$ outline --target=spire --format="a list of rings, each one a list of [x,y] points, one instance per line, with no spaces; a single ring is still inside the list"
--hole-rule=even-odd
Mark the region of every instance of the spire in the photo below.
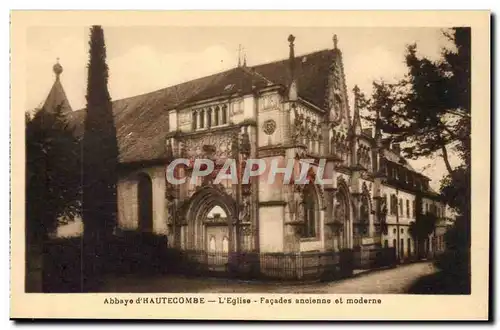
[[[295,74],[295,65],[294,44],[295,38],[291,33],[288,38],[289,46],[289,65],[290,77],[289,96],[289,100],[292,101],[296,101],[298,97],[298,88],[296,79]]]
[[[360,90],[359,88],[356,84],[353,89],[354,95],[354,111],[353,128],[354,132],[356,135],[360,135],[362,131],[359,106]]]
[[[338,49],[338,39],[336,33],[335,35],[334,33],[333,38],[334,49]]]
[[[247,65],[246,57],[246,53],[244,51],[243,57],[244,55],[243,66],[244,67],[248,66]]]
[[[61,110],[63,113],[72,111],[72,110],[60,80],[60,76],[63,72],[63,68],[59,62],[59,58],[57,58],[56,64],[54,64],[52,68],[55,75],[55,81],[44,103],[43,107],[44,111],[49,112],[55,112],[58,107],[61,107]]]
[[[241,60],[242,46],[240,43],[238,46],[238,67],[241,67]]]

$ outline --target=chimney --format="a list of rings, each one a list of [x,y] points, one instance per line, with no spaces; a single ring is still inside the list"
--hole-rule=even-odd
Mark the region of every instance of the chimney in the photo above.
[[[295,65],[294,44],[295,38],[291,33],[288,38],[289,46],[289,70],[290,78],[289,95],[289,100],[292,101],[296,101],[298,97],[298,90],[297,83],[295,75]]]
[[[400,144],[398,143],[393,143],[392,146],[392,150],[398,155],[400,155]]]

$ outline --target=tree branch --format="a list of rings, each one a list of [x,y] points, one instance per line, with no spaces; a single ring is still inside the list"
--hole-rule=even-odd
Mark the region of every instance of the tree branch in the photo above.
[[[449,161],[448,153],[445,145],[443,144],[442,143],[441,148],[443,155],[442,154],[445,164],[445,165],[451,177],[452,175],[453,177],[453,170]]]

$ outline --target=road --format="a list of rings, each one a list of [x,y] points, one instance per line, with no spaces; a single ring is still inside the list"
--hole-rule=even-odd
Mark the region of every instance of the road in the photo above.
[[[245,281],[216,278],[191,278],[179,276],[162,276],[143,278],[135,276],[107,279],[106,283],[101,292],[123,292],[138,293],[142,292],[211,293],[308,293],[312,294],[331,293],[361,293],[365,294],[398,293],[405,293],[412,283],[424,276],[437,272],[431,262],[420,262],[412,264],[402,265],[392,269],[376,270],[360,274],[350,278],[334,282],[320,282],[305,284],[279,283],[275,282]]]

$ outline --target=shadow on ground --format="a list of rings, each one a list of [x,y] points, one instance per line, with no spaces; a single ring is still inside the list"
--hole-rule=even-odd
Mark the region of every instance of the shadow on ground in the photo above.
[[[424,276],[413,283],[408,289],[408,294],[452,294],[471,294],[470,285],[470,280],[465,276],[459,276],[441,271],[436,273]]]

